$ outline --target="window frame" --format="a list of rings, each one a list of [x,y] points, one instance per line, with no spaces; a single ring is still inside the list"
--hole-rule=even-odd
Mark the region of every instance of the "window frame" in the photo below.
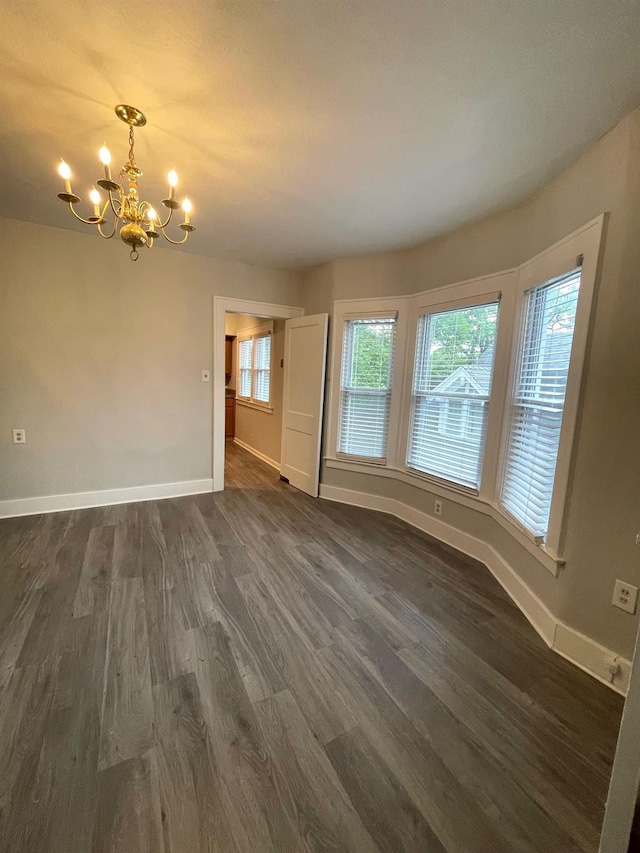
[[[268,322],[254,327],[238,330],[236,343],[237,347],[236,368],[236,401],[243,405],[260,409],[269,413],[273,413],[273,354],[274,348],[273,343],[273,322]],[[269,377],[269,402],[257,399],[254,395],[257,369],[255,365],[256,357],[256,341],[266,337],[270,338]],[[251,396],[248,397],[240,394],[240,342],[252,339],[251,366]]]
[[[495,430],[500,428],[506,376],[505,362],[510,344],[510,316],[513,303],[513,293],[516,277],[512,270],[420,294],[410,300],[410,331],[407,341],[407,372],[402,410],[401,440],[398,454],[402,462],[401,470],[407,475],[428,484],[438,484],[454,493],[462,494],[488,501],[492,498],[495,486],[495,467],[499,448],[495,439]],[[412,406],[412,390],[415,365],[418,324],[421,316],[459,308],[469,307],[499,300],[500,304],[496,339],[491,392],[489,396],[484,452],[478,490],[409,467],[407,463],[408,445]]]
[[[333,318],[333,329],[329,368],[327,372],[329,387],[328,397],[329,401],[327,453],[328,457],[348,464],[364,464],[378,468],[395,466],[397,454],[399,420],[401,398],[396,389],[404,374],[405,348],[402,343],[406,336],[407,317],[405,307],[405,299],[390,298],[375,300],[355,300],[336,303]],[[390,386],[391,396],[387,441],[386,458],[380,459],[346,454],[338,450],[339,421],[341,405],[342,356],[346,321],[366,319],[388,319],[395,315],[396,319],[392,373]]]
[[[498,399],[494,390],[495,370],[501,324],[502,308],[502,290],[486,289],[490,285],[499,283],[493,277],[479,281],[479,293],[468,283],[459,286],[450,293],[451,299],[443,302],[438,302],[419,300],[414,301],[411,320],[412,336],[411,343],[410,374],[407,378],[409,383],[409,399],[404,401],[403,412],[405,416],[402,433],[402,451],[403,469],[407,474],[444,484],[445,486],[470,495],[482,496],[486,491],[483,487],[485,477],[487,441],[492,410]],[[419,323],[422,317],[428,316],[448,311],[487,304],[497,302],[499,306],[496,334],[491,392],[488,397],[488,413],[479,488],[475,488],[411,467],[408,462],[409,440],[413,410],[413,388],[417,357],[416,349]]]
[[[585,377],[585,366],[602,238],[604,216],[600,216],[563,240],[518,267],[512,328],[513,340],[509,365],[509,373],[504,402],[498,469],[492,503],[498,514],[554,560],[561,563],[566,525],[566,510],[576,446],[575,436],[579,409]],[[504,475],[509,436],[510,413],[521,353],[527,292],[575,270],[578,265],[581,269],[581,276],[567,382],[547,533],[544,542],[538,544],[533,533],[509,512],[501,503],[501,488]]]

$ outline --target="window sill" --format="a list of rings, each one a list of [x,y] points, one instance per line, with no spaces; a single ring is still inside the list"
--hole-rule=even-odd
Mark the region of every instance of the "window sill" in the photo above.
[[[236,397],[236,403],[242,406],[260,411],[261,411],[267,414],[274,414],[274,407],[263,404],[257,403],[253,401],[238,397]]]
[[[501,526],[543,566],[556,578],[559,573],[559,569],[565,562],[561,556],[555,554],[543,545],[539,545],[525,533],[495,504],[463,487],[458,490],[455,485],[444,485],[441,481],[403,469],[375,464],[369,464],[362,461],[349,461],[332,457],[324,457],[324,463],[330,468],[377,476],[398,480],[493,518]]]

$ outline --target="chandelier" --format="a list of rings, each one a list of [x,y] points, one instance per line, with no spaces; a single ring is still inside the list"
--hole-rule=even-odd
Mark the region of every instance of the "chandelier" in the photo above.
[[[139,199],[138,179],[144,174],[136,163],[134,152],[134,128],[146,125],[146,118],[142,112],[131,106],[121,104],[115,107],[116,116],[129,125],[129,159],[121,168],[117,181],[112,180],[110,164],[111,156],[105,144],[98,154],[104,167],[104,177],[95,183],[108,195],[105,202],[94,184],[89,194],[93,207],[93,215],[86,219],[80,216],[73,207],[82,200],[71,189],[71,169],[63,159],[57,169],[64,182],[64,192],[58,193],[58,198],[67,203],[73,215],[84,224],[95,225],[100,235],[107,240],[113,237],[120,223],[120,238],[131,247],[130,257],[135,262],[139,257],[138,246],[152,248],[155,239],[159,239],[161,235],[170,243],[177,245],[184,244],[195,227],[190,222],[192,206],[187,197],[180,203],[175,198],[175,189],[178,183],[178,176],[173,168],[168,174],[169,194],[162,202],[168,213],[164,222],[160,221],[156,212],[150,203]],[[174,211],[183,210],[184,220],[178,227],[185,233],[181,240],[175,240],[168,236],[165,230],[171,221]],[[112,230],[106,233],[103,227],[107,222],[108,211],[114,218]]]

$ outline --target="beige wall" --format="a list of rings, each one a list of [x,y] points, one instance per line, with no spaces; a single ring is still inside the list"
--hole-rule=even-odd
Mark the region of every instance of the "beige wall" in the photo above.
[[[523,262],[603,212],[610,212],[598,295],[588,356],[567,522],[566,565],[556,580],[495,523],[461,506],[445,501],[446,521],[491,542],[560,620],[627,657],[632,655],[637,619],[611,606],[615,577],[640,585],[640,554],[634,540],[640,525],[640,173],[640,110],[634,111],[526,206],[496,216],[410,251],[335,261],[305,275],[306,306],[328,305],[334,299],[417,292],[505,269]],[[411,486],[376,477],[323,468],[323,483],[394,497],[432,513],[433,496]],[[326,282],[331,292],[319,304],[319,283]]]
[[[274,329],[272,343],[272,352],[271,399],[273,410],[268,412],[253,407],[240,401],[236,401],[236,437],[273,461],[279,463],[281,452],[281,438],[283,391],[283,377],[284,371],[280,361],[284,358],[284,340],[285,320],[273,320]],[[235,334],[265,322],[265,318],[237,315]]]
[[[131,262],[123,244],[73,232],[3,219],[0,224],[0,500],[211,478],[212,384],[201,382],[201,369],[212,367],[212,298],[214,294],[285,304],[301,304],[300,276],[161,248],[142,252],[138,263]],[[26,428],[27,444],[12,445],[11,429]]]

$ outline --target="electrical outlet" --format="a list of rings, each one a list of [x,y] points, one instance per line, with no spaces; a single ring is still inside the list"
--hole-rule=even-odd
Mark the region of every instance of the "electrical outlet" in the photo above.
[[[13,444],[26,444],[26,431],[23,429],[15,429],[12,431],[13,439]]]
[[[638,588],[620,580],[616,580],[614,588],[613,605],[629,613],[634,614],[636,609],[638,594]]]
[[[434,512],[436,516],[442,516],[442,510],[443,508],[442,501],[437,499],[434,502]]]
[[[209,382],[210,380],[210,371],[207,369],[203,369],[202,372],[202,381],[205,382]]]

